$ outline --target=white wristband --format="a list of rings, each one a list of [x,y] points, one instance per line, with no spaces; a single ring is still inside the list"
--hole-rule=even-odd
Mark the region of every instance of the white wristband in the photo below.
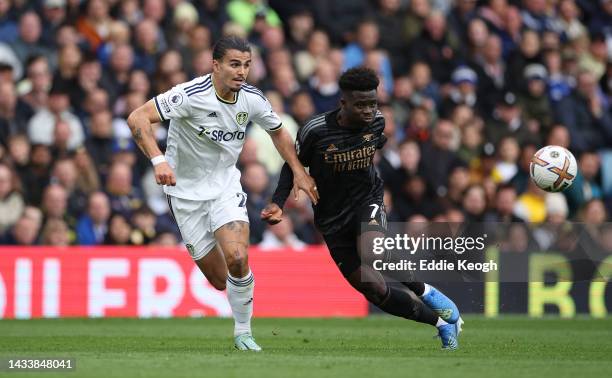
[[[151,159],[151,163],[155,166],[164,162],[166,162],[164,155],[160,155],[156,156]]]

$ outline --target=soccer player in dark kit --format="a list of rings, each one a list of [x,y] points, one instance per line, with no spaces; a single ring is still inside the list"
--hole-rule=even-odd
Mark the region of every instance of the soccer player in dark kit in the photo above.
[[[377,236],[384,236],[386,229],[386,217],[383,201],[383,182],[376,172],[373,161],[376,150],[382,148],[386,140],[383,133],[385,122],[377,104],[377,88],[380,82],[374,71],[366,68],[352,68],[341,76],[339,83],[342,93],[341,108],[315,116],[298,131],[296,145],[299,159],[316,182],[315,190],[319,200],[314,206],[315,225],[323,235],[332,257],[346,280],[369,301],[387,313],[435,326],[441,339],[443,349],[458,349],[457,337],[462,323],[457,306],[441,292],[432,286],[421,282],[404,282],[400,285],[389,285],[381,274],[368,263],[374,254],[359,247],[367,244],[361,243]],[[278,185],[271,202],[261,213],[261,218],[272,224],[280,221],[283,207],[293,185],[292,171],[286,163],[281,172]],[[411,296],[410,290],[419,297]],[[362,230],[361,223],[366,225]]]

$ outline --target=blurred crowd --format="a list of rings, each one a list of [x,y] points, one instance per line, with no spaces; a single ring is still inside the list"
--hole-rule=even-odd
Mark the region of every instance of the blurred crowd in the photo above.
[[[177,245],[181,240],[160,187],[155,184],[150,164],[133,143],[125,118],[135,108],[177,84],[212,71],[212,44],[220,35],[235,34],[248,38],[254,48],[249,83],[262,89],[292,135],[314,114],[337,108],[340,96],[337,80],[345,69],[364,64],[380,74],[379,106],[386,119],[387,144],[376,156],[376,165],[386,184],[385,199],[389,221],[563,222],[570,220],[602,225],[612,210],[612,104],[612,0],[269,0],[35,0],[0,0],[0,239],[4,245]],[[283,222],[270,227],[259,220],[259,212],[268,203],[283,162],[266,133],[256,125],[251,125],[239,162],[251,225],[251,243],[270,248],[288,246],[296,249],[322,242],[312,223],[312,210],[306,196],[288,202]],[[544,193],[529,181],[529,163],[534,152],[547,143],[569,148],[578,159],[579,173],[573,185],[563,193]],[[157,124],[154,133],[164,147],[168,124]]]

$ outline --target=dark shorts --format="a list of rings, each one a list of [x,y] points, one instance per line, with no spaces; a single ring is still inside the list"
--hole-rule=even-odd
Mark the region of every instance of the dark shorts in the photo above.
[[[359,238],[363,233],[371,231],[378,232],[386,234],[386,213],[382,201],[363,205],[354,212],[353,221],[338,232],[323,235],[331,255],[337,266],[345,277],[347,277],[361,266],[361,261],[358,249]]]

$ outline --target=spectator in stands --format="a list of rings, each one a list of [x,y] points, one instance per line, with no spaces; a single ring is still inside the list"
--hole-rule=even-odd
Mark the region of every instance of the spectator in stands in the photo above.
[[[499,101],[492,116],[487,122],[485,126],[485,134],[488,141],[496,145],[505,137],[513,135],[521,146],[527,143],[539,143],[539,135],[529,129],[522,115],[523,109],[519,106],[517,96],[511,92],[506,92]]]
[[[82,54],[79,48],[74,44],[70,44],[63,47],[59,50],[58,61],[58,67],[53,79],[53,82],[62,87],[66,88],[68,92],[71,104],[77,103],[80,94],[78,88],[78,73],[79,67],[82,61]]]
[[[68,216],[67,210],[68,200],[67,191],[59,184],[53,183],[44,188],[43,197],[41,208],[46,219],[54,218],[55,219],[63,219]]]
[[[156,225],[156,216],[151,209],[144,205],[134,211],[134,212],[131,218],[131,222],[134,227],[131,237],[131,239],[135,245],[145,245],[151,243],[155,238],[157,234]]]
[[[7,0],[0,0],[0,43],[4,42],[11,43],[15,41],[18,37],[18,26],[16,22],[12,19],[11,10],[11,1]]]
[[[592,199],[584,204],[581,213],[580,220],[585,223],[591,225],[600,225],[604,223],[608,218],[607,212],[603,202],[598,199]]]
[[[210,50],[212,43],[211,31],[206,27],[202,25],[196,25],[189,32],[187,44],[183,47],[179,47],[185,67],[185,71],[187,72],[189,77],[200,76],[203,74],[197,74],[195,69],[198,65],[194,63],[202,53],[206,53]],[[206,61],[212,64],[212,57]],[[205,70],[201,72],[209,72],[212,70],[210,69]]]
[[[63,83],[55,82],[49,93],[48,107],[39,110],[30,120],[28,126],[28,135],[32,143],[43,144],[49,146],[53,144],[54,138],[53,134],[55,126],[59,120],[66,122],[69,127],[70,132],[70,136],[67,142],[67,148],[73,150],[82,145],[85,137],[84,133],[80,120],[69,110],[70,106],[69,89]]]
[[[515,138],[511,136],[507,136],[502,139],[496,149],[498,153],[498,160],[492,173],[491,177],[495,183],[508,183],[518,172],[518,161],[520,153],[520,147]]]
[[[573,40],[584,37],[586,35],[587,31],[586,27],[579,21],[579,10],[576,4],[575,0],[560,0],[558,3],[559,23],[565,37],[569,40]]]
[[[455,107],[462,105],[468,106],[478,112],[480,105],[477,92],[478,81],[478,77],[475,71],[466,66],[458,66],[452,73],[451,79],[452,81],[452,86],[448,93],[448,97],[445,99],[441,109],[442,116],[449,117],[452,113]]]
[[[481,109],[486,113],[490,113],[495,105],[495,100],[500,97],[506,84],[506,74],[507,66],[503,56],[502,41],[499,36],[492,34],[486,38],[483,45],[481,54],[470,62],[470,67],[474,69],[478,76],[478,97],[482,100]]]
[[[405,72],[408,64],[407,57],[404,56],[403,51],[407,44],[403,32],[403,13],[401,10],[401,4],[400,0],[377,0],[378,8],[375,14],[375,20],[380,33],[380,40],[379,47],[384,49],[389,55],[389,59],[391,63],[393,72]]]
[[[177,49],[185,48],[189,44],[191,31],[192,32],[198,24],[199,16],[196,7],[191,3],[186,1],[182,1],[175,6],[172,19],[174,27],[171,30],[171,35],[169,41],[171,46]]]
[[[432,113],[432,115],[436,113],[436,107],[440,105],[439,83],[432,79],[430,67],[425,63],[421,61],[417,61],[410,67],[410,81],[413,87],[413,92],[410,101],[413,106],[422,106]]]
[[[548,134],[545,145],[555,145],[563,147],[569,150],[570,146],[570,135],[567,127],[560,124],[558,124],[553,126]]]
[[[159,233],[158,233],[154,240],[151,242],[151,246],[152,245],[163,247],[175,247],[179,245],[179,241],[174,233],[173,233],[169,231],[163,231]]]
[[[14,225],[21,216],[24,209],[24,203],[23,198],[19,192],[17,176],[10,167],[0,162],[0,235],[2,235],[10,228]]]
[[[448,30],[445,15],[439,12],[433,10],[427,17],[425,21],[425,28],[419,37],[415,39],[411,46],[411,55],[415,61],[418,60],[425,61],[431,68],[433,78],[440,82],[447,82],[452,71],[456,64],[458,52],[458,39]]]
[[[592,73],[596,81],[599,81],[605,72],[608,60],[608,49],[606,41],[606,36],[601,32],[596,32],[591,36],[591,40],[586,53],[581,55],[578,62],[578,65],[581,70],[588,71]]]
[[[11,45],[14,52],[20,61],[23,63],[31,56],[36,55],[42,55],[52,60],[53,55],[54,55],[50,49],[44,45],[41,39],[42,33],[42,28],[40,16],[35,11],[27,11],[19,16],[19,36]]]
[[[133,180],[131,167],[123,162],[115,162],[110,167],[105,187],[111,203],[111,208],[114,213],[118,213],[129,219],[134,211],[142,206],[143,202],[140,193],[132,184]]]
[[[121,246],[132,245],[134,244],[131,239],[133,230],[132,225],[128,221],[121,213],[116,213],[111,216],[109,223],[109,229],[108,233],[104,242],[105,245],[119,245]]]
[[[525,29],[521,34],[520,46],[508,57],[508,64],[506,72],[506,81],[508,89],[515,92],[519,92],[524,89],[522,80],[516,80],[516,78],[523,77],[524,72],[527,65],[535,63],[541,63],[541,42],[538,33],[530,29]]]
[[[110,98],[116,98],[125,93],[130,77],[130,72],[134,64],[134,52],[131,46],[127,44],[115,46],[112,52],[109,65],[103,76],[105,81],[108,85],[107,89]]]
[[[0,81],[0,145],[7,147],[8,140],[11,135],[20,134],[26,134],[28,121],[33,113],[30,107],[17,97],[15,85],[12,81]]]
[[[524,77],[527,83],[526,90],[519,97],[520,106],[523,108],[523,114],[529,129],[533,131],[537,130],[541,136],[547,135],[553,122],[553,114],[546,90],[547,72],[545,67],[540,64],[531,64],[526,67],[524,73]]]
[[[266,223],[260,219],[260,213],[268,203],[269,189],[269,178],[265,168],[261,163],[252,163],[245,166],[243,170],[242,183],[244,189],[247,194],[246,203],[245,202],[250,224],[250,243],[255,244],[261,242],[266,225]]]
[[[281,168],[285,161],[275,151],[273,143],[267,132],[258,125],[254,124],[248,132],[248,137],[257,143],[257,158],[260,163],[264,165],[268,173],[272,176],[277,176],[280,172]],[[298,125],[294,119],[284,110],[283,99],[276,91],[267,91],[266,96],[276,114],[279,116],[284,127],[295,140],[298,129]]]
[[[110,216],[110,206],[108,198],[103,192],[93,192],[89,197],[88,201],[87,212],[78,221],[76,228],[77,241],[79,245],[102,245],[108,232],[108,224]]]
[[[582,71],[578,74],[576,88],[571,95],[565,98],[555,107],[559,121],[568,127],[570,132],[572,149],[579,151],[598,149],[608,146],[612,143],[612,118],[606,105],[602,100],[602,97],[593,73],[586,71]]]
[[[30,89],[21,97],[23,101],[36,111],[47,107],[48,96],[48,92],[51,86],[52,78],[50,71],[48,59],[43,55],[33,55],[28,58],[26,65],[26,79],[29,84]],[[28,118],[32,116],[29,114]]]
[[[38,233],[40,229],[40,223],[33,219],[28,217],[22,216],[15,224],[11,230],[11,231],[6,237],[3,243],[8,245],[31,246],[37,244]]]
[[[355,42],[348,44],[344,50],[344,65],[343,70],[362,65],[364,64],[368,53],[373,51],[378,48],[380,36],[378,25],[373,20],[366,20],[359,23],[356,30],[356,37]],[[388,92],[392,92],[393,75],[390,60],[384,55],[380,64],[380,74],[385,84],[385,88]]]
[[[485,213],[487,209],[487,203],[485,190],[483,186],[475,184],[477,185],[472,185],[467,188],[464,195],[462,205],[464,210],[465,220],[469,222],[483,222],[485,218]]]
[[[414,0],[410,2],[408,12],[404,19],[403,25],[404,33],[404,39],[408,45],[409,44],[419,37],[424,29],[426,19],[431,12],[430,2],[427,0]]]
[[[443,201],[447,208],[450,207],[461,207],[464,195],[470,184],[470,180],[469,171],[466,167],[461,165],[456,167],[450,172],[448,180],[448,192],[445,197],[445,201]]]
[[[29,162],[30,156],[30,151],[31,147],[26,135],[22,134],[16,134],[8,138],[8,150],[9,158],[12,164],[16,171],[21,173],[25,171]]]
[[[492,210],[487,213],[484,218],[485,222],[499,222],[504,223],[517,222],[521,222],[523,221],[514,214],[514,209],[517,198],[517,192],[515,187],[511,184],[507,183],[508,184],[502,184],[497,187],[495,198],[492,208]]]
[[[47,246],[67,246],[71,244],[71,238],[70,231],[67,225],[63,220],[59,219],[52,219],[47,220],[41,232],[41,244]]]
[[[300,127],[306,124],[306,123],[315,113],[315,109],[313,101],[308,92],[304,91],[298,91],[291,96],[290,114],[294,114],[293,115],[296,121]]]
[[[110,8],[109,10],[110,4],[104,0],[89,0],[86,5],[86,14],[81,16],[76,23],[77,30],[87,41],[92,51],[96,51],[108,37],[110,26],[112,21],[109,14]]]
[[[423,175],[429,187],[437,196],[444,196],[447,192],[448,177],[453,168],[462,164],[455,152],[451,150],[451,145],[454,133],[454,126],[449,120],[441,119],[437,124],[433,131],[431,141],[423,144],[421,151],[423,155],[421,159],[423,170]]]
[[[316,113],[321,113],[333,110],[339,106],[341,94],[338,84],[338,76],[334,67],[330,61],[323,59],[318,61],[314,74],[309,81],[309,92],[314,104]]]
[[[276,12],[271,8],[266,5],[264,1],[258,0],[231,0],[227,5],[227,14],[229,15],[230,19],[242,26],[249,33],[255,22],[257,17],[261,17],[270,26],[276,27],[281,25],[281,21]]]
[[[523,220],[523,221],[531,223],[540,223],[546,220],[545,192],[537,187],[533,181],[529,179],[526,191],[519,196],[515,208],[515,215]]]
[[[303,250],[307,244],[300,240],[293,231],[293,223],[290,217],[284,214],[281,222],[274,225],[266,225],[267,228],[263,234],[263,238],[259,244],[259,247],[264,250],[269,249],[279,249],[288,248],[297,251]]]
[[[319,29],[312,32],[309,37],[306,49],[297,51],[294,56],[294,65],[296,68],[296,72],[300,81],[305,81],[314,73],[318,61],[322,59],[326,59],[330,53],[330,44],[329,37],[325,31]]]
[[[40,144],[35,144],[31,146],[30,157],[30,161],[26,169],[19,172],[25,193],[25,197],[26,203],[40,206],[42,198],[42,194],[43,190],[49,182],[52,159],[50,148],[48,146]]]
[[[567,197],[572,216],[587,202],[593,199],[601,199],[603,195],[602,189],[600,183],[598,182],[600,173],[600,157],[596,152],[590,151],[586,151],[578,156],[578,170],[577,175],[572,185],[564,192]]]

